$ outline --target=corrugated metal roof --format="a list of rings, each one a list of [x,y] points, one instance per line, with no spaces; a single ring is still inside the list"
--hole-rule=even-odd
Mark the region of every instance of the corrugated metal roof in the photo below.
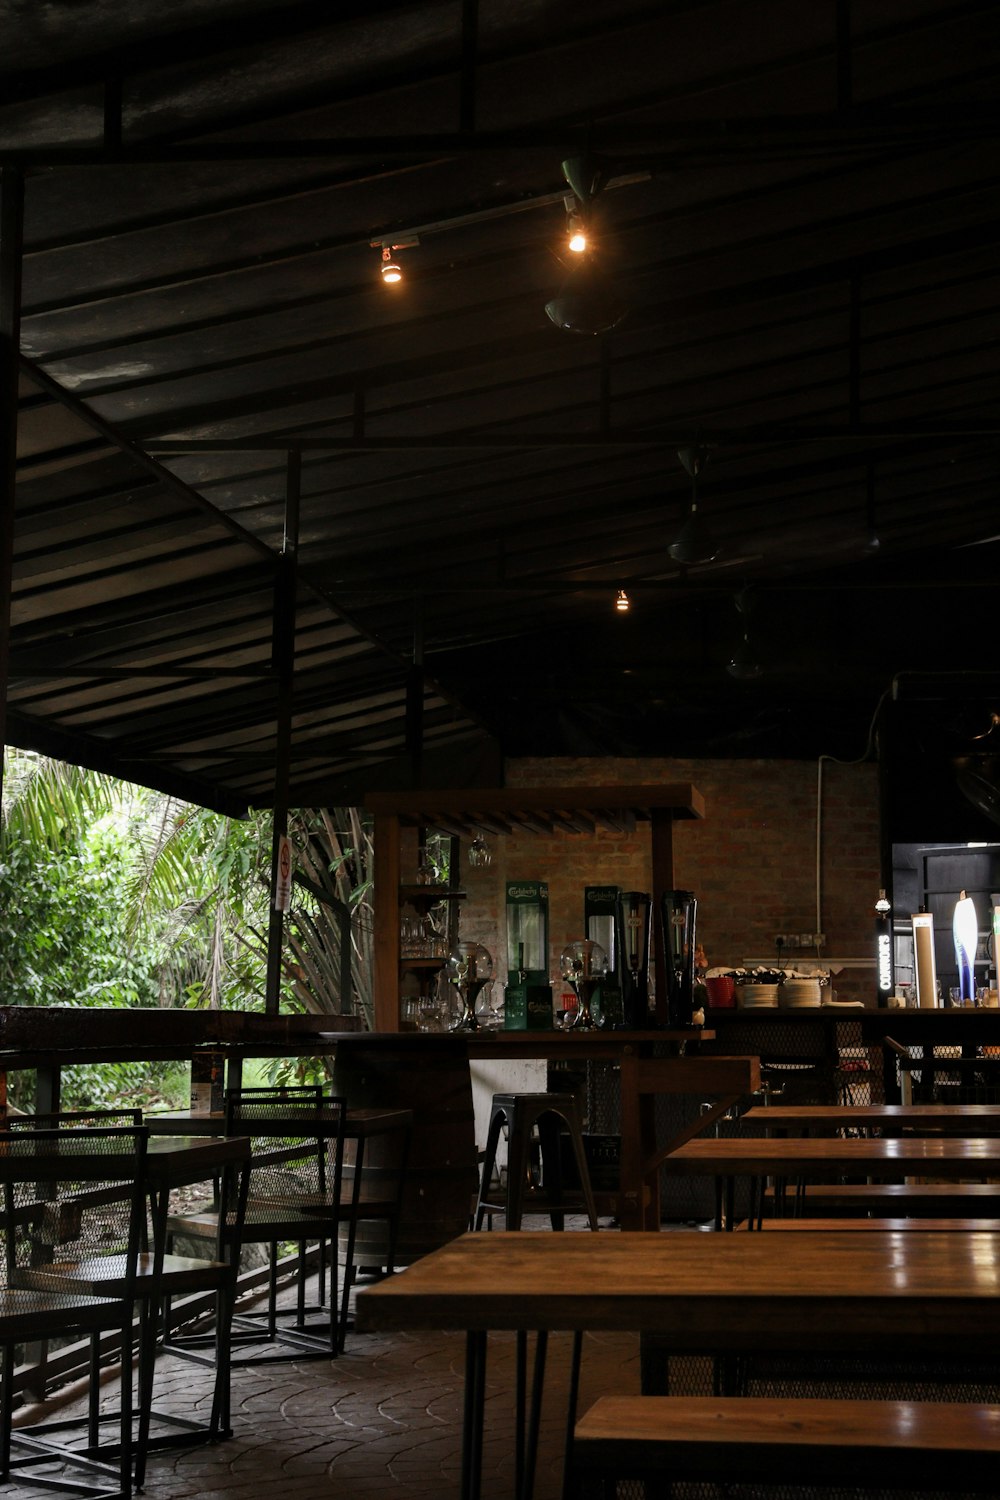
[[[357,800],[371,788],[492,782],[501,754],[862,755],[878,701],[899,673],[990,670],[996,614],[1000,205],[997,168],[1000,13],[992,3],[697,0],[653,5],[587,0],[567,9],[536,0],[366,6],[185,0],[171,7],[55,0],[39,8],[1,3],[0,166],[24,172],[22,351],[7,738],[233,810],[272,799],[280,691],[272,640],[291,467],[301,461],[291,783],[293,800]],[[628,315],[612,331],[589,337],[555,328],[544,310],[567,274],[565,158],[586,156],[604,185],[591,208],[599,252]],[[697,502],[719,545],[715,561],[678,565],[668,551],[691,507],[691,483],[678,451],[705,450]],[[397,288],[380,283],[380,244],[410,241]],[[745,631],[764,675],[737,681],[725,670]],[[622,586],[634,605],[624,618],[612,606]]]

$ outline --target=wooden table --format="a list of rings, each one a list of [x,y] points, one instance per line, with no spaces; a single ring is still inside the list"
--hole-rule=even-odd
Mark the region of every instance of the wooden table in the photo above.
[[[733,1228],[733,1183],[737,1176],[799,1180],[842,1174],[887,1181],[913,1176],[928,1176],[950,1180],[1000,1176],[1000,1137],[958,1138],[954,1137],[850,1138],[824,1136],[717,1139],[692,1139],[665,1158],[664,1170],[681,1175],[708,1175],[716,1178],[725,1194],[725,1223]],[[721,1226],[723,1203],[718,1199],[717,1225]]]
[[[467,1336],[462,1485],[463,1500],[479,1495],[487,1331],[643,1331],[663,1335],[676,1353],[742,1354],[760,1351],[854,1353],[919,1358],[966,1353],[970,1358],[995,1355],[1000,1329],[1000,1243],[992,1234],[826,1232],[798,1237],[791,1252],[785,1235],[719,1235],[708,1246],[704,1233],[684,1230],[660,1233],[508,1233],[464,1235],[391,1279],[357,1294],[356,1318],[359,1331],[462,1330]]]
[[[772,1105],[751,1108],[742,1115],[740,1124],[750,1124],[781,1132],[822,1133],[850,1129],[866,1131],[876,1129],[884,1133],[896,1133],[905,1130],[921,1133],[933,1132],[970,1137],[1000,1133],[1000,1104],[908,1104],[832,1105]]]

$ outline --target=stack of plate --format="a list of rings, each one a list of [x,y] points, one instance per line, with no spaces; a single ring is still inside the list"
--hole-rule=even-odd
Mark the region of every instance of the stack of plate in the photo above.
[[[821,1003],[819,979],[801,978],[797,979],[787,978],[782,987],[782,1005],[789,1008],[819,1007]]]
[[[775,984],[750,984],[737,987],[738,1005],[743,1008],[776,1008],[778,1004],[779,985]]]

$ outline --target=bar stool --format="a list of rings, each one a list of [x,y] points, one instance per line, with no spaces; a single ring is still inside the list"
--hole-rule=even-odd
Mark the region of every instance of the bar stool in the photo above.
[[[479,1231],[488,1212],[504,1211],[507,1230],[519,1230],[524,1211],[549,1213],[553,1230],[564,1230],[565,1219],[561,1149],[561,1125],[568,1131],[580,1180],[583,1202],[592,1232],[599,1228],[583,1143],[582,1126],[576,1098],[570,1093],[494,1093],[474,1225]],[[548,1332],[540,1330],[536,1336],[535,1362],[528,1413],[527,1356],[527,1332],[518,1330],[515,1369],[515,1471],[518,1476],[517,1494],[531,1496],[536,1466]],[[583,1334],[573,1333],[566,1425],[566,1461],[568,1465],[577,1406]],[[505,1193],[490,1192],[500,1135],[505,1125],[508,1133],[508,1167]],[[543,1190],[540,1194],[530,1181],[530,1146],[536,1126],[540,1145]],[[568,1494],[569,1471],[565,1466],[563,1494]]]
[[[568,1131],[579,1177],[584,1206],[592,1230],[598,1230],[597,1215],[584,1148],[581,1119],[575,1097],[568,1093],[544,1092],[517,1094],[494,1094],[483,1162],[474,1228],[480,1229],[487,1212],[504,1210],[507,1229],[519,1229],[523,1212],[548,1212],[554,1231],[564,1229],[565,1207],[560,1139],[562,1126]],[[498,1144],[505,1125],[508,1133],[508,1164],[506,1190],[501,1201],[491,1186]],[[541,1150],[542,1191],[533,1188],[530,1179],[530,1144],[536,1126]]]

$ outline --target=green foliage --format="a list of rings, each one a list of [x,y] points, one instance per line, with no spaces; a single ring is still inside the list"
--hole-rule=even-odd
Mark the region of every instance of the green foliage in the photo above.
[[[309,1013],[362,1014],[369,1029],[373,1024],[372,969],[373,895],[373,844],[370,818],[354,808],[298,811],[290,820],[289,831],[295,850],[293,900],[286,927],[285,973],[289,982],[291,1002]],[[346,945],[350,955],[350,974],[342,973],[342,955]]]
[[[270,851],[270,819],[260,815],[244,823],[221,817],[145,788],[123,783],[25,752],[5,753],[3,819],[0,828],[0,982],[4,1004],[32,1004],[206,1006],[250,1009],[263,1004],[267,893],[264,878]]]
[[[0,1001],[7,1005],[263,1008],[265,984],[272,828],[268,813],[234,821],[157,793],[28,753],[9,749],[5,754],[0,849]],[[370,822],[355,809],[295,811],[288,828],[297,856],[283,963],[282,1009],[361,1014],[371,1023],[372,849]],[[124,1063],[66,1069],[63,1102],[67,1108],[150,1102],[164,1093],[184,1102],[187,1082],[177,1083],[176,1064]],[[290,1081],[321,1081],[327,1074],[322,1060],[276,1061],[267,1074]],[[11,1101],[25,1109],[33,1100],[33,1074],[11,1074]]]
[[[158,990],[155,967],[149,952],[130,950],[126,937],[121,892],[129,855],[110,828],[100,823],[95,827],[66,833],[59,845],[4,836],[0,843],[0,987],[5,1005],[140,1006],[157,1003]]]

